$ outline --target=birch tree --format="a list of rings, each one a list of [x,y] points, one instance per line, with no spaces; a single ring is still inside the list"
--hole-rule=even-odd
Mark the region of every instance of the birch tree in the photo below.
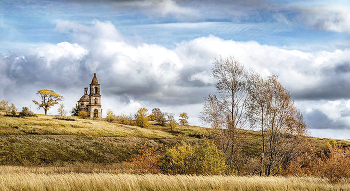
[[[272,173],[272,171],[278,172],[282,165],[290,160],[290,153],[292,153],[292,149],[300,142],[291,135],[304,135],[305,133],[306,126],[303,120],[302,114],[295,107],[289,91],[278,81],[277,75],[270,76],[265,81],[257,75],[251,79],[252,84],[250,89],[249,100],[247,107],[247,115],[250,120],[250,125],[252,126],[256,125],[260,127],[262,138],[261,169],[260,174],[264,174],[268,176]]]
[[[206,99],[203,110],[201,114],[201,118],[203,122],[210,124],[213,129],[220,129],[216,135],[216,137],[219,141],[220,148],[223,150],[226,156],[226,162],[232,167],[237,168],[239,164],[235,164],[236,160],[235,159],[236,154],[240,152],[238,137],[240,130],[246,126],[245,106],[247,101],[250,83],[249,81],[250,77],[249,74],[242,64],[233,57],[230,57],[225,59],[220,58],[213,62],[212,76],[214,77],[215,81],[216,93],[208,95],[205,99]]]

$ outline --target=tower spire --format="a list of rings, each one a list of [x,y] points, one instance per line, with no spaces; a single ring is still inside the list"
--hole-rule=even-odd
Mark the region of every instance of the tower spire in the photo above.
[[[92,80],[91,85],[98,85],[98,81],[96,75],[96,73],[94,73],[94,76]]]

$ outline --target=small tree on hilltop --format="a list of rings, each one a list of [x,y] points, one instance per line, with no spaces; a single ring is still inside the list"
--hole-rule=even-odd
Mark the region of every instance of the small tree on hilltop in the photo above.
[[[181,118],[179,120],[181,125],[188,125],[188,121],[187,121],[189,117],[188,117],[187,113],[183,112],[184,113],[180,113],[179,117]]]
[[[116,120],[116,117],[112,110],[108,109],[107,112],[106,120],[109,122],[112,122]]]
[[[41,98],[41,102],[40,102],[33,100],[32,100],[37,106],[38,104],[38,109],[43,108],[45,112],[45,115],[47,115],[47,111],[53,106],[56,104],[58,104],[58,101],[62,101],[63,97],[64,96],[61,96],[52,90],[42,89],[44,90],[38,90],[36,94]]]
[[[9,108],[9,113],[10,111],[12,116],[16,116],[17,107],[16,109],[16,107],[12,102],[11,105]]]
[[[136,125],[140,127],[148,127],[149,125],[147,111],[149,111],[145,108],[140,108],[135,115],[136,121]]]
[[[2,100],[0,102],[0,111],[7,111],[8,107],[8,101]]]
[[[175,119],[174,118],[174,114],[168,114],[167,116],[168,120],[167,120],[169,125],[171,129],[171,133],[175,127],[176,127],[177,123]]]
[[[165,119],[166,114],[162,112],[159,108],[156,108],[152,109],[152,114],[150,116],[151,120],[158,122],[160,125],[165,126],[166,122],[166,117]]]
[[[16,116],[16,112],[17,110],[16,106],[12,103],[11,102],[11,107],[8,103],[8,101],[2,100],[0,102],[0,111],[5,111],[7,115],[9,115]]]
[[[64,116],[68,113],[67,112],[64,108],[65,108],[63,104],[60,104],[59,108],[58,109],[58,113],[60,116]]]
[[[80,110],[80,107],[77,103],[76,106],[72,108],[71,115],[74,116],[78,116],[78,114]]]

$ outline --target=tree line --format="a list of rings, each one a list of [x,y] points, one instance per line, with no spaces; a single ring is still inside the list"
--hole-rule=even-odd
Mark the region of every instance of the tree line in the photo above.
[[[107,110],[107,112],[106,121],[110,122],[117,121],[120,123],[127,125],[135,125],[140,127],[147,128],[149,125],[149,121],[154,121],[158,125],[165,126],[169,126],[172,132],[177,125],[179,124],[184,126],[188,125],[188,120],[189,118],[187,113],[183,112],[179,114],[179,122],[176,121],[173,113],[163,112],[158,108],[153,108],[150,115],[149,113],[148,115],[148,109],[144,108],[140,108],[134,115],[130,115],[128,116],[124,114],[122,114],[118,116],[117,117],[111,109]],[[79,112],[78,115],[79,117]]]

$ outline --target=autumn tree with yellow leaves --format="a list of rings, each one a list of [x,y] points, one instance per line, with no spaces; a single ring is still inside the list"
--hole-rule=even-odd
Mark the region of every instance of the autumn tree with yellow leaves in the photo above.
[[[46,116],[47,114],[47,112],[50,108],[51,107],[58,103],[58,101],[62,101],[63,97],[64,96],[61,96],[52,90],[42,89],[43,90],[38,90],[36,94],[41,98],[41,101],[37,102],[39,101],[32,100],[37,106],[38,104],[38,109],[43,108],[44,108],[45,114]]]
[[[147,111],[149,111],[145,108],[140,108],[135,115],[136,123],[137,126],[142,127],[147,127],[149,126],[148,117]]]

